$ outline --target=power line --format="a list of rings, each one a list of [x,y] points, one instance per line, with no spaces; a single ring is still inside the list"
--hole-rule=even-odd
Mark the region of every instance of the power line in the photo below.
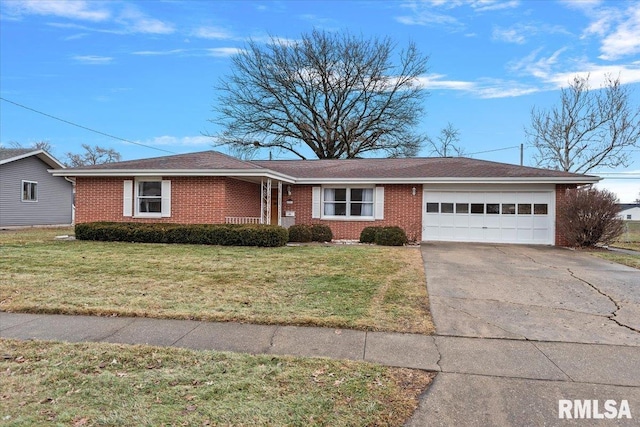
[[[519,150],[520,146],[510,146],[512,147],[508,147],[502,148],[489,150],[478,152],[468,154],[464,154],[469,156],[473,155],[486,153],[500,151],[514,149],[518,148]]]
[[[75,123],[40,111],[18,103],[7,99],[0,96],[0,100],[4,101],[25,109],[42,115],[62,122],[82,129],[118,140],[128,143],[159,151],[160,151],[172,154],[177,154],[177,153],[167,150],[147,145],[122,138]]]

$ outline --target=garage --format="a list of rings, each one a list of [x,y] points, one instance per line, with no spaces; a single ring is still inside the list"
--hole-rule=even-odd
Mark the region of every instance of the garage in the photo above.
[[[448,241],[535,244],[553,245],[555,234],[554,222],[555,216],[555,191],[547,188],[505,191],[501,189],[470,190],[466,189],[441,189],[425,188],[423,195],[423,241]]]

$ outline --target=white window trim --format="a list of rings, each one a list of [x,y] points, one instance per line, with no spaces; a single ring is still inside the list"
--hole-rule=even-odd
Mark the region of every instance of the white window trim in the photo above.
[[[139,182],[162,182],[162,178],[156,177],[140,177],[135,179],[133,187],[134,192],[133,195],[133,203],[134,207],[133,218],[162,218],[162,207],[161,212],[155,213],[139,212]],[[165,195],[161,193],[161,204],[164,203],[164,199]]]
[[[336,185],[321,186],[320,199],[320,218],[328,220],[351,221],[374,221],[376,212],[376,187],[372,185],[350,185],[346,186]],[[350,203],[351,189],[371,189],[373,193],[373,199],[371,203],[372,207],[372,215],[368,216],[350,216]],[[347,189],[347,202],[346,215],[343,216],[339,215],[324,215],[325,209],[325,189]]]
[[[38,183],[37,181],[27,180],[22,180],[21,183],[20,193],[21,195],[21,201],[27,203],[34,203],[38,202]],[[34,184],[35,184],[35,198],[33,199],[25,199],[24,196],[24,187],[25,183]]]

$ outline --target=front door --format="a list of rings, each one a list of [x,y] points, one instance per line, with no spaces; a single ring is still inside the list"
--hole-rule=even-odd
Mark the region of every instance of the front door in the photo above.
[[[278,213],[279,215],[278,208],[278,199],[279,195],[277,190],[272,190],[271,199],[271,211],[270,224],[273,225],[277,225],[279,224],[278,219]]]

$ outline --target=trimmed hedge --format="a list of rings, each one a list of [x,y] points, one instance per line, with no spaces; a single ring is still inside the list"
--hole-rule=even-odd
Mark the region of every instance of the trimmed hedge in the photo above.
[[[365,227],[361,232],[360,237],[360,243],[374,243],[378,245],[391,246],[402,246],[408,242],[406,233],[401,227],[395,226],[384,227],[378,226]]]
[[[392,246],[402,246],[408,242],[407,236],[405,231],[401,228],[397,226],[390,226],[388,227],[384,227],[377,231],[375,235],[375,242],[377,245]]]
[[[331,242],[333,239],[333,235],[332,231],[330,227],[324,224],[313,224],[311,227],[312,237],[312,241],[319,242]]]
[[[95,222],[75,225],[75,239],[84,240],[135,242],[142,243],[165,243],[198,244],[229,246],[248,246],[271,247],[284,246],[288,240],[288,231],[280,226],[266,225],[201,224],[134,223]]]
[[[303,243],[312,242],[330,242],[333,238],[333,233],[329,226],[322,224],[315,224],[311,225],[303,224],[297,224],[289,227],[289,242],[298,242]]]
[[[304,243],[313,241],[313,234],[312,230],[310,226],[305,224],[297,224],[289,227],[288,231],[289,233],[289,242],[299,242]]]
[[[375,241],[375,236],[378,231],[382,229],[382,227],[380,226],[369,226],[364,228],[361,232],[360,237],[360,242],[363,243],[374,243]]]

